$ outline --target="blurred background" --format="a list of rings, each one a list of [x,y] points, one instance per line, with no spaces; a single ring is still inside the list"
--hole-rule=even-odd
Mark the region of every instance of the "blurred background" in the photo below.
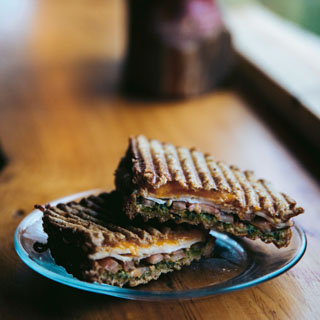
[[[289,19],[303,27],[317,34],[320,34],[320,23],[319,21],[320,5],[319,1],[315,0],[309,0],[305,1],[299,0],[287,0],[283,1],[267,0],[260,0],[261,3],[274,12],[280,15],[285,18]]]
[[[306,29],[317,34],[320,34],[320,24],[319,20],[320,10],[320,5],[319,1],[315,0],[284,0],[280,1],[272,0],[224,0],[226,1],[221,0],[221,4],[226,4],[231,5],[248,3],[251,4],[257,3],[262,4],[265,8],[270,10],[274,13],[293,22]]]
[[[297,144],[307,148],[314,159],[319,150],[320,82],[319,1],[313,0],[274,1],[270,0],[242,1],[179,0],[173,3],[180,4],[173,10],[170,1],[156,1],[151,5],[146,1],[103,0],[79,1],[0,0],[0,114],[1,118],[0,143],[6,156],[1,157],[10,160],[10,154],[17,153],[22,157],[36,156],[17,147],[21,140],[26,139],[25,146],[31,143],[25,132],[34,132],[44,120],[57,136],[63,124],[81,117],[84,123],[77,123],[80,132],[88,125],[92,133],[97,126],[102,127],[104,122],[100,119],[90,121],[98,112],[107,113],[113,108],[116,115],[120,120],[118,130],[114,132],[123,143],[129,134],[142,132],[137,126],[125,124],[125,120],[132,112],[132,106],[151,119],[154,111],[149,106],[162,106],[165,113],[171,105],[181,106],[181,113],[185,114],[182,106],[189,104],[198,104],[195,98],[212,100],[212,113],[217,114],[215,100],[221,92],[239,93],[242,100],[255,112],[291,146],[298,157],[305,157],[306,151],[301,151]],[[64,156],[76,146],[75,137],[63,143],[62,132],[59,146]],[[137,115],[133,120],[144,125],[147,120],[140,120]],[[157,135],[167,137],[159,127]],[[222,157],[226,157],[227,150],[220,150]],[[190,131],[190,136],[194,137],[199,133]],[[33,119],[26,121],[25,112]],[[127,125],[127,129],[120,130],[120,125]],[[195,142],[203,143],[200,138],[194,138]],[[48,153],[47,157],[57,156]]]
[[[305,157],[306,151],[296,147],[296,143],[305,147],[313,154],[319,150],[320,53],[319,26],[319,2],[314,0],[302,1],[242,1],[180,0],[173,3],[169,1],[137,1],[110,0],[76,1],[0,0],[0,113],[1,117],[0,140],[6,159],[11,159],[10,154],[16,154],[19,162],[24,156],[31,159],[37,155],[17,147],[24,139],[27,146],[32,139],[25,132],[34,132],[45,121],[48,127],[47,136],[52,129],[60,139],[51,147],[61,151],[62,158],[67,155],[81,143],[75,141],[76,136],[64,139],[64,125],[77,126],[80,133],[89,125],[91,135],[104,125],[116,126],[95,118],[98,113],[105,114],[112,111],[119,120],[119,127],[114,132],[124,144],[129,134],[143,131],[135,123],[143,125],[152,118],[155,111],[151,106],[162,106],[164,115],[172,105],[181,106],[180,112],[186,116],[183,106],[189,103],[197,105],[212,100],[212,113],[218,115],[215,100],[221,92],[237,93],[260,117],[292,147],[297,157]],[[190,130],[190,137],[205,147],[209,140],[210,130],[201,134]],[[59,153],[47,150],[41,155],[51,162]],[[167,123],[165,128],[154,133],[166,139]],[[127,125],[124,119],[130,118],[135,106],[133,124]],[[115,158],[119,156],[118,150],[111,146]],[[229,151],[218,150],[225,159]],[[138,110],[148,118],[142,120]],[[225,117],[230,119],[230,112],[226,111]],[[79,159],[87,159],[88,155],[81,155]],[[25,112],[31,118],[26,121]],[[128,127],[121,131],[122,124]],[[207,141],[199,137],[208,136]],[[87,145],[88,151],[93,146]],[[198,96],[200,101],[193,100]]]
[[[163,318],[169,316],[198,309],[208,317],[224,315],[223,310],[239,310],[245,319],[252,309],[252,317],[260,313],[270,317],[314,319],[314,310],[319,310],[317,283],[319,236],[319,222],[320,131],[320,0],[259,0],[255,1],[225,0],[46,0],[0,0],[0,216],[0,254],[6,259],[0,259],[0,318],[31,319],[58,318],[102,318],[123,313],[129,318],[141,319],[141,314],[154,315],[154,309]],[[94,296],[61,286],[36,275],[19,261],[12,244],[13,234],[21,218],[31,211],[35,203],[43,203],[81,191],[99,188],[111,191],[114,187],[114,171],[127,146],[129,136],[138,134],[188,147],[195,146],[202,151],[212,153],[215,158],[256,172],[257,176],[266,178],[295,199],[308,213],[297,219],[308,233],[308,252],[300,264],[289,274],[261,287],[199,302],[173,304],[168,308],[156,308],[154,304],[140,304]],[[55,300],[47,298],[48,291]]]

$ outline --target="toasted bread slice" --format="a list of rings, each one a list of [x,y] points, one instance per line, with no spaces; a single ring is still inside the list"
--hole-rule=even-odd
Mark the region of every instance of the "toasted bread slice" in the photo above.
[[[35,206],[43,212],[43,224],[44,230],[48,235],[48,246],[56,263],[65,267],[68,272],[85,281],[104,283],[121,286],[125,285],[134,286],[156,279],[163,273],[171,272],[205,256],[209,257],[213,250],[214,238],[208,235],[208,232],[187,226],[176,226],[172,228],[161,225],[160,227],[138,223],[134,224],[119,212],[115,212],[118,206],[119,198],[115,191],[109,194],[105,193],[83,199],[79,202],[71,202],[54,206]]]
[[[116,171],[116,187],[124,196],[125,210],[130,219],[139,214],[146,219],[157,218],[161,221],[173,220],[178,223],[183,222],[194,224],[201,224],[205,227],[229,232],[254,239],[258,237],[267,243],[272,242],[279,247],[288,246],[291,236],[290,228],[292,225],[291,218],[304,212],[302,208],[297,206],[295,201],[285,194],[277,191],[270,183],[262,179],[257,179],[252,171],[242,171],[234,166],[230,166],[220,161],[215,161],[211,155],[203,153],[193,148],[176,147],[169,143],[162,143],[156,140],[149,140],[142,135],[130,138],[129,146]]]

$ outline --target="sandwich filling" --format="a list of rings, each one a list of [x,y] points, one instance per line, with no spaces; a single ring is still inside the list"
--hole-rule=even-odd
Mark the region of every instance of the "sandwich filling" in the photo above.
[[[48,241],[47,245],[56,263],[62,266],[70,273],[82,280],[121,286],[125,285],[134,286],[157,279],[161,274],[180,269],[184,266],[189,265],[192,261],[210,257],[213,251],[215,240],[207,231],[189,226],[173,226],[154,224],[145,224],[141,221],[130,221],[118,208],[120,195],[116,192],[112,192],[84,198],[77,202],[73,201],[66,203],[61,203],[55,206],[48,205],[44,206],[35,205],[43,212],[43,227],[48,236]]]
[[[121,285],[128,281],[132,284],[136,281],[142,281],[145,279],[158,276],[162,273],[170,272],[176,269],[180,269],[183,265],[188,265],[194,260],[198,260],[202,257],[208,258],[212,254],[214,245],[214,239],[206,239],[206,233],[196,229],[190,229],[188,233],[178,238],[160,239],[152,239],[149,244],[141,245],[137,245],[128,241],[119,242],[116,246],[108,246],[99,248],[95,253],[90,255],[89,258],[95,261],[102,268],[101,276],[106,278],[110,282],[115,282]]]
[[[140,244],[138,245],[133,242],[126,241],[122,241],[113,246],[99,247],[95,253],[90,255],[90,258],[94,260],[98,259],[102,259],[106,257],[111,257],[124,262],[130,261],[134,260],[139,262],[139,261],[150,257],[155,255],[164,254],[171,254],[174,252],[191,247],[194,244],[203,241],[205,238],[203,232],[194,229],[189,231],[189,234],[184,236],[180,238],[158,239],[153,239],[147,244]]]
[[[147,197],[132,195],[131,200],[127,202],[127,212],[133,217],[138,214],[141,214],[145,220],[156,218],[162,222],[169,220],[173,220],[177,223],[187,223],[197,225],[201,224],[206,228],[213,228],[218,231],[231,233],[240,236],[245,236],[254,239],[259,238],[267,243],[273,242],[276,246],[280,247],[288,245],[291,235],[290,227],[294,224],[291,220],[283,222],[279,219],[275,222],[276,218],[272,218],[259,211],[246,213],[237,212],[233,209],[228,208],[225,203],[221,205],[211,202],[206,199],[199,199],[192,197],[183,196],[175,198],[157,198],[153,196],[147,196]]]
[[[212,255],[214,244],[214,238],[205,242],[198,242],[188,247],[166,253],[165,252],[153,254],[142,259],[138,259],[134,257],[130,260],[124,261],[111,256],[96,261],[101,268],[100,271],[100,276],[101,282],[108,282],[112,284],[116,284],[121,286],[127,283],[131,286],[135,286],[137,284],[144,283],[157,278],[162,274],[176,270],[180,270],[182,266],[188,265],[193,261],[198,260],[203,257],[208,258]]]
[[[141,197],[141,203],[147,206],[153,207],[156,204],[165,205],[174,212],[174,211],[185,210],[191,212],[200,213],[204,212],[215,216],[219,222],[233,223],[235,219],[235,214],[243,219],[241,220],[253,223],[259,229],[264,232],[267,232],[276,229],[280,229],[293,226],[292,221],[283,221],[274,217],[269,216],[262,211],[257,210],[257,211],[242,212],[233,207],[232,208],[225,202],[221,204],[202,198],[189,197],[185,195],[173,198],[156,198],[153,196]]]
[[[156,140],[150,140],[140,134],[139,136],[130,138],[128,148],[116,171],[116,188],[123,195],[125,212],[131,219],[140,214],[145,220],[156,218],[162,222],[170,219],[177,223],[201,224],[207,229],[211,228],[254,239],[259,238],[265,242],[272,242],[279,247],[287,246],[290,242],[291,233],[290,228],[293,224],[289,219],[304,212],[303,208],[297,206],[296,201],[284,193],[277,191],[271,183],[264,179],[257,179],[252,171],[243,171],[236,167],[214,159],[210,154],[206,154],[194,148],[187,148]]]

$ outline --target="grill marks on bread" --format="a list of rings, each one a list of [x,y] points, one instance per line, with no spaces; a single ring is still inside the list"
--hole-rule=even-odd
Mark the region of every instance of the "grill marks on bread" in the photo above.
[[[159,240],[170,240],[188,237],[190,230],[188,227],[183,228],[178,226],[173,229],[166,226],[155,227],[148,225],[143,225],[135,226],[119,211],[122,220],[120,225],[115,213],[111,212],[108,204],[109,196],[106,192],[99,195],[83,199],[79,202],[71,202],[54,206],[48,205],[44,207],[38,205],[37,208],[43,211],[44,215],[43,219],[45,229],[47,225],[53,225],[58,228],[60,228],[62,232],[67,230],[75,233],[80,232],[85,233],[87,238],[97,246],[101,246],[105,245],[116,246],[122,241],[126,241],[131,242],[137,245],[150,245]]]
[[[141,134],[140,136],[130,138],[129,145],[131,152],[127,153],[133,155],[132,161],[133,181],[137,188],[158,189],[170,183],[176,183],[182,187],[186,192],[208,191],[214,193],[228,194],[232,195],[233,205],[243,212],[262,211],[270,216],[279,218],[283,221],[287,221],[291,217],[304,212],[302,208],[296,206],[296,202],[288,196],[277,191],[270,183],[265,180],[256,178],[252,171],[242,171],[234,166],[230,166],[220,161],[215,161],[213,157],[209,154],[204,154],[194,148],[188,149],[184,147],[177,147],[169,143],[162,143],[157,140],[149,140]]]

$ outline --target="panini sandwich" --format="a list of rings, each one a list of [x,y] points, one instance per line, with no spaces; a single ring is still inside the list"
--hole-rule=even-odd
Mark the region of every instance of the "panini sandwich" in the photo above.
[[[288,246],[291,236],[291,227],[294,223],[289,219],[304,212],[302,208],[296,206],[296,202],[284,193],[276,191],[270,183],[261,179],[256,179],[252,171],[242,171],[237,168],[215,160],[211,155],[203,153],[195,149],[189,149],[182,147],[176,147],[169,143],[162,143],[156,140],[149,140],[141,135],[129,139],[129,146],[116,171],[116,188],[123,195],[124,210],[131,219],[140,214],[146,220],[157,218],[161,223],[171,219],[177,223],[188,223],[194,225],[201,225],[207,229],[213,229],[253,239],[259,238],[266,243],[274,243],[278,248]]]
[[[136,286],[158,278],[161,274],[181,269],[182,266],[188,265],[194,260],[198,260],[202,257],[210,257],[213,251],[215,239],[209,235],[207,231],[202,230],[189,226],[179,226],[175,225],[171,228],[162,225],[158,227],[140,223],[136,225],[118,210],[119,198],[116,192],[111,192],[85,198],[78,202],[71,202],[54,206],[35,206],[43,212],[43,224],[44,230],[48,235],[48,246],[56,263],[64,267],[70,273],[82,280],[121,286],[125,285]]]

